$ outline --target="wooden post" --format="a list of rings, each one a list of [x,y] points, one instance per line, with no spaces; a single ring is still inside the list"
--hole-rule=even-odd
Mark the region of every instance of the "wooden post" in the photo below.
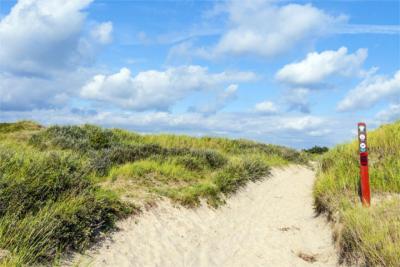
[[[359,123],[358,124],[358,136],[359,142],[360,164],[360,170],[361,200],[364,206],[370,206],[370,186],[369,179],[368,158],[367,135],[366,123],[361,122]]]

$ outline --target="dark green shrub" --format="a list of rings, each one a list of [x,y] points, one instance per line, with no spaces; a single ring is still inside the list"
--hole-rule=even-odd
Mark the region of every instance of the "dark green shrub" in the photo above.
[[[191,157],[192,157],[196,158],[205,164],[210,168],[215,169],[219,168],[225,165],[227,161],[227,159],[222,155],[219,152],[211,150],[192,150],[190,153]]]
[[[166,150],[158,145],[152,144],[147,144],[143,145],[139,145],[135,146],[129,145],[117,145],[110,148],[104,149],[100,151],[92,151],[90,155],[90,168],[100,175],[106,175],[111,167],[115,165],[123,164],[128,162],[132,162],[152,156],[157,155],[164,155]]]
[[[198,171],[203,170],[206,166],[205,162],[201,160],[198,158],[193,157],[189,155],[185,155],[177,158],[177,162],[182,165],[187,169],[193,171]]]
[[[169,157],[178,157],[178,162],[182,164],[189,169],[193,168],[198,169],[209,168],[214,169],[222,167],[228,160],[218,152],[210,150],[196,150],[173,148],[174,149],[163,148],[157,144],[127,145],[120,144],[98,151],[92,151],[89,153],[90,163],[90,168],[98,174],[103,176],[107,174],[110,168],[113,166],[135,161],[151,157],[152,158],[156,158],[161,161],[165,160]]]
[[[320,147],[322,146],[315,146],[309,149],[304,149],[303,151],[307,153],[314,154],[323,154],[327,152],[328,152],[329,148],[324,146]]]
[[[80,152],[86,152],[90,150],[98,150],[112,147],[112,144],[118,141],[116,137],[111,130],[103,129],[99,127],[91,125],[85,125],[83,126],[53,126],[46,129],[46,130],[32,136],[30,140],[30,144],[43,149],[49,147],[55,147],[63,149],[71,149]]]

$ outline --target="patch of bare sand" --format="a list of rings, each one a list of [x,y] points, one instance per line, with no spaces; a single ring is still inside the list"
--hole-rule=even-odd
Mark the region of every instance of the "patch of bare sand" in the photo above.
[[[137,218],[132,218],[119,222],[120,231],[113,234],[111,238],[102,243],[99,248],[91,250],[84,256],[75,257],[75,264],[82,266],[196,266],[337,266],[337,257],[331,238],[331,230],[323,217],[315,217],[312,205],[312,186],[315,178],[313,171],[304,167],[292,166],[284,169],[274,169],[271,177],[260,182],[250,184],[238,193],[227,200],[227,204],[215,210],[204,205],[196,209],[189,209],[173,206],[169,201],[164,201]]]

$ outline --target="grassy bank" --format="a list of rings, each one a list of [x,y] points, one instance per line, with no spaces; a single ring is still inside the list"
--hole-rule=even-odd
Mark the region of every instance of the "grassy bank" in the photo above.
[[[369,266],[400,266],[400,151],[400,122],[383,126],[376,130],[369,133],[368,138],[369,150],[371,191],[372,195],[372,206],[367,209],[362,207],[358,196],[359,184],[359,171],[358,142],[354,142],[338,146],[324,155],[320,163],[320,168],[317,181],[314,188],[315,204],[318,211],[327,213],[331,219],[336,220],[338,226],[335,235],[341,250],[342,259],[348,261]]]
[[[192,207],[198,205],[202,198],[214,207],[223,203],[225,198],[250,181],[255,181],[268,175],[271,167],[294,163],[305,163],[305,157],[300,153],[288,148],[257,143],[244,140],[230,140],[222,138],[195,138],[186,136],[166,135],[142,135],[118,129],[103,129],[92,125],[74,126],[54,126],[46,128],[32,122],[20,122],[16,123],[0,123],[0,248],[9,251],[10,255],[0,260],[0,264],[7,266],[30,265],[39,263],[54,264],[62,253],[69,250],[81,250],[85,248],[98,237],[100,233],[113,229],[115,221],[128,215],[139,211],[141,206],[154,203],[159,197],[167,197],[180,204]]]

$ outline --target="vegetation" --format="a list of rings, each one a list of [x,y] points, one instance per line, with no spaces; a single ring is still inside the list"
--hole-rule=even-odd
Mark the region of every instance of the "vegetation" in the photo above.
[[[320,147],[322,146],[314,146],[311,148],[302,150],[304,151],[304,152],[312,154],[319,154],[317,155],[323,154],[327,152],[328,152],[329,148],[324,146]]]
[[[94,125],[72,126],[54,126],[46,128],[32,122],[23,121],[16,123],[0,123],[0,248],[10,251],[12,255],[0,260],[0,264],[7,266],[29,265],[41,263],[50,264],[56,262],[60,254],[66,251],[84,249],[102,233],[113,228],[116,220],[138,211],[141,205],[151,203],[160,197],[168,197],[180,204],[188,206],[197,206],[202,198],[214,207],[224,202],[224,197],[233,193],[249,181],[255,181],[268,175],[271,166],[280,166],[291,162],[304,164],[307,160],[303,154],[291,149],[243,140],[232,140],[206,137],[198,138],[170,135],[141,135],[118,129],[103,129]]]
[[[370,176],[372,203],[370,208],[362,208],[358,194],[359,186],[359,166],[358,145],[356,141],[348,144],[340,145],[331,150],[322,157],[318,179],[314,188],[314,192],[316,209],[320,212],[326,212],[330,218],[336,221],[338,226],[335,236],[340,247],[342,259],[351,262],[356,262],[370,266],[400,266],[400,163],[400,122],[389,125],[385,125],[368,134]]]

